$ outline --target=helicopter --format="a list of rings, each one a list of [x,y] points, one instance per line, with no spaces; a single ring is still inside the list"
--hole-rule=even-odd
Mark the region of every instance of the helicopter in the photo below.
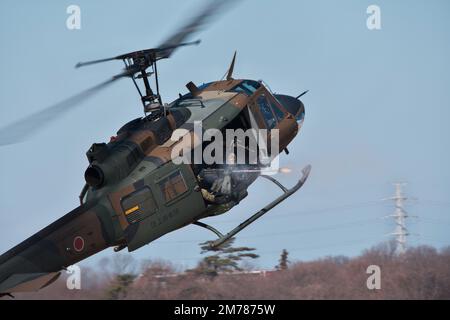
[[[122,61],[124,65],[123,71],[102,83],[55,105],[0,129],[0,146],[19,142],[41,127],[119,79],[130,78],[137,90],[144,110],[144,116],[129,121],[107,142],[93,144],[86,153],[89,164],[84,174],[85,183],[79,196],[80,205],[73,210],[0,256],[0,296],[23,292],[37,291],[49,285],[58,278],[62,270],[105,249],[113,247],[115,252],[125,249],[132,252],[168,233],[192,224],[213,232],[218,238],[210,243],[211,248],[217,248],[300,189],[308,178],[311,168],[310,164],[302,170],[303,175],[292,188],[287,188],[269,174],[272,162],[282,150],[289,154],[287,147],[301,129],[305,115],[305,107],[300,99],[307,91],[297,96],[273,93],[263,81],[233,78],[236,51],[224,78],[197,86],[192,81],[186,85],[188,92],[170,103],[164,103],[160,93],[157,64],[161,60],[169,58],[180,47],[198,45],[200,41],[185,41],[200,29],[229,1],[217,0],[210,3],[158,47],[123,54],[109,58],[77,63],[75,67],[79,68],[115,60]],[[229,232],[224,234],[200,220],[226,213],[248,196],[247,188],[259,177],[266,178],[282,190],[282,194]],[[184,161],[191,155],[208,150],[219,139],[204,139],[204,134],[212,130],[219,135],[230,130],[250,132],[242,137],[236,137],[213,149],[216,161]],[[256,145],[250,143],[254,134],[261,138]],[[275,148],[268,140],[277,142]],[[198,131],[197,123],[203,125]]]

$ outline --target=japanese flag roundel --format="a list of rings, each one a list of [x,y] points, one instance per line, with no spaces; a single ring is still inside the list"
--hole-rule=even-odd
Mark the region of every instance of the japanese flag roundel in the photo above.
[[[80,236],[76,236],[73,241],[73,247],[76,252],[80,252],[84,249],[85,243],[84,239]]]

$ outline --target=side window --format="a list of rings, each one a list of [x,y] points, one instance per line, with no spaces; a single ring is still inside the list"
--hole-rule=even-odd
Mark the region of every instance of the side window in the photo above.
[[[121,204],[127,220],[130,223],[134,223],[140,221],[153,214],[156,213],[157,207],[150,189],[151,188],[145,187],[141,189],[134,192],[122,199]]]
[[[158,182],[159,187],[166,203],[176,198],[180,195],[185,193],[188,189],[181,172],[177,170],[169,175]]]
[[[267,128],[269,130],[275,127],[276,125],[276,121],[270,106],[268,102],[266,96],[262,95],[258,97],[257,102],[258,105],[266,124]]]

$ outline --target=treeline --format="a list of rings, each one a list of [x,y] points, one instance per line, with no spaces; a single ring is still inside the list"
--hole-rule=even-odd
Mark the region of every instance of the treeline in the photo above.
[[[241,273],[252,268],[240,266],[240,273],[214,273],[202,271],[202,261],[195,270],[183,271],[177,266],[165,261],[149,261],[139,264],[128,255],[118,255],[113,259],[104,259],[95,270],[83,268],[81,284],[82,290],[68,290],[66,286],[67,276],[63,276],[52,285],[36,293],[18,294],[15,298],[32,299],[450,299],[450,247],[440,250],[425,246],[412,248],[402,255],[396,255],[392,244],[386,243],[365,251],[359,257],[349,258],[341,256],[325,258],[308,262],[293,262],[264,275],[255,273]],[[380,279],[381,289],[368,290],[367,281],[371,275],[366,272],[369,265],[379,266],[381,273]],[[280,259],[285,264],[288,259]]]

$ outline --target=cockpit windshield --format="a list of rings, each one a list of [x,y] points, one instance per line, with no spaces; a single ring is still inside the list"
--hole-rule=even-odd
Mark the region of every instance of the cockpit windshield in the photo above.
[[[245,80],[240,83],[234,87],[227,91],[231,92],[242,93],[248,95],[246,96],[250,96],[257,90],[262,86],[259,82],[251,80]]]

